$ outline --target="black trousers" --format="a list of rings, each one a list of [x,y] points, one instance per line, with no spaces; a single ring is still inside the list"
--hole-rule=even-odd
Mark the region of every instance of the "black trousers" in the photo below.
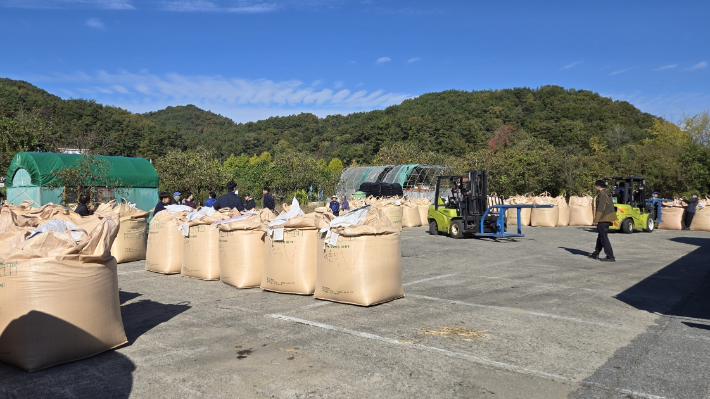
[[[598,254],[603,249],[606,256],[611,258],[615,258],[613,252],[610,242],[608,238],[608,231],[610,223],[608,222],[600,222],[597,226],[598,235],[595,250]]]
[[[683,221],[686,228],[690,228],[692,221],[695,215],[695,213],[689,212],[685,212]]]

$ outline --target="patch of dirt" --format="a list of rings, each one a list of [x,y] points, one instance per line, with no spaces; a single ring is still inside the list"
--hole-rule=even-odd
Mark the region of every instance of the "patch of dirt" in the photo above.
[[[462,338],[465,341],[472,341],[475,339],[485,339],[489,338],[489,334],[483,331],[471,329],[461,326],[449,326],[436,329],[420,328],[419,331],[421,334],[445,337],[456,341],[456,337]]]

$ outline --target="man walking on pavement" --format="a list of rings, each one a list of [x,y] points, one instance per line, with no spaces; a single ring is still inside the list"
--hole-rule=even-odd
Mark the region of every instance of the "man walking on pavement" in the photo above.
[[[594,221],[597,225],[598,236],[594,252],[589,255],[590,258],[604,261],[615,262],[615,258],[613,252],[608,236],[609,225],[616,220],[616,212],[611,194],[606,188],[606,182],[603,180],[597,180],[595,183],[595,188],[598,193],[596,200],[596,211],[594,217]],[[602,248],[606,256],[604,259],[599,257]]]
[[[219,197],[215,203],[214,202],[213,207],[216,211],[222,208],[235,208],[240,212],[244,211],[244,206],[241,200],[237,194],[237,186],[235,182],[231,181],[227,183],[227,193],[224,195]]]
[[[687,204],[684,216],[684,223],[685,227],[684,230],[690,230],[691,224],[696,212],[696,208],[698,203],[698,193],[693,193],[690,199],[681,201]]]

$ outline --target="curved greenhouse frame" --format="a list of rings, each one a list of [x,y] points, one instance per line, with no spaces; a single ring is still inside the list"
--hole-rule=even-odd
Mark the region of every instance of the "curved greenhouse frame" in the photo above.
[[[354,193],[359,190],[360,185],[365,182],[380,183],[398,183],[402,185],[404,194],[410,198],[427,198],[433,201],[435,184],[437,176],[449,173],[451,167],[439,165],[406,164],[402,165],[358,166],[345,169],[341,175],[340,181],[337,187],[337,194],[349,197]]]

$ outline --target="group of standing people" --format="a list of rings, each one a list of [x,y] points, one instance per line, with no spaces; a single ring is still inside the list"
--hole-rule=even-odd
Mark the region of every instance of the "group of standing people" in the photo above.
[[[337,195],[333,195],[329,204],[328,209],[332,212],[334,216],[339,216],[341,211],[346,212],[350,210],[349,202],[347,200],[345,196],[341,196],[340,203]]]
[[[235,208],[239,211],[248,211],[256,208],[255,202],[249,193],[244,193],[243,197],[239,196],[238,188],[235,182],[231,181],[226,184],[227,192],[218,198],[215,192],[210,192],[209,197],[203,204],[204,207],[211,207],[217,210],[224,208]],[[181,201],[180,198],[181,193],[177,192],[173,193],[172,200],[168,192],[162,192],[159,197],[159,201],[154,210],[154,215],[163,210],[169,205],[184,205],[196,208],[193,195],[190,192],[185,199]],[[270,193],[269,187],[264,187],[262,191],[263,195],[263,207],[275,212],[275,202]]]

